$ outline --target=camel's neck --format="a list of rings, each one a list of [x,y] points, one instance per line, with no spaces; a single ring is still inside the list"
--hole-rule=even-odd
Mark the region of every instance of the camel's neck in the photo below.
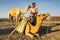
[[[42,18],[41,17],[37,18],[36,19],[36,25],[34,26],[30,24],[32,30],[30,31],[32,32],[36,32],[34,33],[38,32],[39,28],[40,28],[43,21],[43,20],[46,16]]]
[[[35,27],[39,27],[41,24],[43,20],[41,20],[37,19],[36,22],[36,23]],[[39,21],[38,22],[38,20],[39,20]]]
[[[40,27],[43,21],[47,16],[41,16],[43,17],[36,18],[36,23],[35,27],[37,28]]]
[[[37,19],[36,17],[36,25],[32,27],[35,27],[36,29],[37,31],[40,26],[41,26],[43,19]]]
[[[26,6],[24,10],[22,10],[23,15],[24,14],[28,11],[29,7],[30,6]]]

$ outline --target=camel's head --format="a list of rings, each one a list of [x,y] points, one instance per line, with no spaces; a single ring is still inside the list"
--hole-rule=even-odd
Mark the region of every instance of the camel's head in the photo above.
[[[44,14],[39,14],[37,15],[37,19],[42,20],[51,15],[47,12]]]
[[[28,9],[32,7],[29,5],[28,6],[27,4],[26,9],[28,8]]]
[[[46,16],[50,16],[50,15],[47,11],[45,14]]]

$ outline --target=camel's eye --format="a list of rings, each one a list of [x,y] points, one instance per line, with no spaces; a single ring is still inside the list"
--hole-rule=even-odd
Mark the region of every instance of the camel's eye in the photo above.
[[[39,17],[41,16],[39,15],[38,15]]]
[[[42,15],[45,16],[45,14]]]

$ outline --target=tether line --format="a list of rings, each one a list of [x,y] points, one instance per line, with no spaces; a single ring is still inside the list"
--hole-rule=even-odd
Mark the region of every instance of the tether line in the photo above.
[[[49,40],[48,37],[49,39],[48,35],[50,24],[50,20],[51,16],[50,15],[48,21],[47,32],[47,40]]]

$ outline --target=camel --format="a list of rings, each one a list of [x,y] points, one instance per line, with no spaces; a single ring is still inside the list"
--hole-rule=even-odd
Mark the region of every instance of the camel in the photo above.
[[[39,34],[37,32],[39,31],[39,29],[41,27],[41,25],[44,19],[47,17],[51,15],[48,12],[46,14],[39,14],[39,15],[37,15],[37,17],[36,17],[36,25],[34,26],[29,21],[26,26],[26,24],[25,35],[27,35],[30,36],[32,38],[34,37],[35,34],[36,36],[39,36]],[[34,34],[34,35],[33,34]]]
[[[29,10],[30,6],[28,5],[27,5],[24,10],[22,10],[18,8],[13,8],[9,11],[8,15],[9,23],[11,19],[12,23],[15,21],[16,23],[20,21],[18,20],[21,19],[21,15],[23,15]]]
[[[43,20],[49,16],[51,15],[47,12],[48,13],[42,14],[38,14],[36,17],[36,25],[33,26],[30,22],[28,18],[24,18],[17,26],[10,34],[9,37],[15,30],[19,33],[23,33],[23,35],[25,31],[25,35],[30,36],[32,38],[34,38],[34,35],[38,37],[40,35],[37,33],[41,27]],[[28,20],[28,21],[27,22],[27,20]]]

